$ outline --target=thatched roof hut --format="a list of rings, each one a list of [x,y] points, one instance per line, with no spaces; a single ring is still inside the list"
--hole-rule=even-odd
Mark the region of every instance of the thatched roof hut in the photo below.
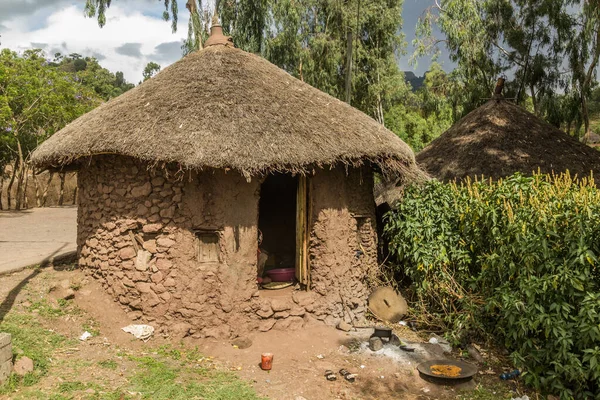
[[[560,173],[568,170],[572,175],[589,176],[591,172],[600,173],[600,153],[511,102],[500,97],[489,101],[464,117],[443,134],[431,143],[417,155],[417,162],[431,175],[443,181],[459,180],[469,177],[501,178],[519,172],[530,174],[539,170],[543,173]]]
[[[385,172],[394,173],[410,178],[420,173],[415,164],[412,150],[395,135],[367,115],[295,78],[259,56],[226,45],[215,45],[191,54],[160,72],[157,76],[117,98],[104,104],[73,122],[40,146],[31,158],[38,167],[61,167],[100,154],[126,155],[151,162],[176,163],[187,169],[230,168],[248,176],[270,171],[307,172],[317,167],[342,163],[355,166],[372,163]]]
[[[374,120],[346,104],[302,82],[259,57],[234,48],[217,25],[205,48],[180,60],[140,86],[82,116],[42,144],[31,157],[37,168],[78,168],[78,237],[79,265],[99,280],[134,320],[149,321],[176,336],[221,337],[241,335],[251,330],[292,329],[316,319],[332,325],[343,319],[350,323],[361,321],[365,314],[369,279],[377,270],[377,240],[373,192],[374,170],[409,180],[422,175],[408,146]],[[288,287],[274,297],[269,289]]]

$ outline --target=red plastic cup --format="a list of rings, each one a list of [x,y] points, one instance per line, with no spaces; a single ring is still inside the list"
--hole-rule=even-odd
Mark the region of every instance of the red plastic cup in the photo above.
[[[273,354],[271,353],[263,353],[261,356],[261,367],[263,370],[267,370],[267,371],[272,369],[273,358]]]

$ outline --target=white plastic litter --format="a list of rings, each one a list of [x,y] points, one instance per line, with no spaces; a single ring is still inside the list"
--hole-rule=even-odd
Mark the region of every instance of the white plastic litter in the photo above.
[[[79,337],[80,342],[81,341],[84,341],[93,336],[92,335],[90,332],[86,331]]]
[[[146,341],[152,336],[154,332],[154,327],[147,325],[130,325],[121,329],[124,331],[132,334],[137,338]]]
[[[439,340],[437,338],[433,337],[432,337],[429,339],[429,343],[432,344],[439,344]]]
[[[407,326],[407,322],[405,321],[399,321],[399,325],[406,326]]]

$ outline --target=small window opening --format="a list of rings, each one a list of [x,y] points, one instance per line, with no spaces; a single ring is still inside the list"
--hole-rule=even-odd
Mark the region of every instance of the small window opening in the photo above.
[[[195,230],[196,240],[196,253],[197,261],[201,263],[220,262],[219,257],[220,249],[219,244],[220,236],[218,231]]]

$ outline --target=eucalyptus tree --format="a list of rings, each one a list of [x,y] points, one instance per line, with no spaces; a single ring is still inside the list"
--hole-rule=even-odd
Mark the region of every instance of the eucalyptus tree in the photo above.
[[[439,45],[444,44],[452,58],[471,80],[470,86],[476,86],[490,97],[496,78],[502,74],[510,74],[513,80],[517,83],[515,96],[517,101],[523,103],[530,97],[533,102],[535,112],[539,115],[543,114],[539,100],[545,96],[553,96],[557,90],[564,90],[568,86],[567,71],[563,71],[564,67],[563,62],[565,51],[571,39],[571,16],[568,1],[562,0],[438,0],[421,18],[419,24],[416,56],[440,51]],[[445,38],[436,38],[433,33],[433,25],[437,25]]]
[[[589,106],[589,100],[593,86],[596,82],[596,76],[600,54],[600,0],[580,0],[573,3],[579,7],[579,11],[575,16],[571,34],[572,39],[568,47],[569,62],[572,70],[573,83],[576,88],[580,98],[581,115],[584,125],[585,135],[591,134]]]
[[[401,16],[403,0],[368,1],[362,0],[222,0],[216,5],[225,32],[233,37],[236,46],[247,51],[258,53],[296,77],[340,99],[345,100],[383,123],[385,111],[389,108],[390,102],[403,78],[397,67],[396,56],[405,50],[405,42],[401,32],[402,24]],[[187,40],[184,46],[184,54],[200,48],[209,28],[210,13],[205,4],[198,0],[188,0],[186,6],[191,15]],[[88,16],[97,18],[101,27],[106,23],[106,11],[111,4],[111,0],[86,0],[86,12]],[[177,9],[175,0],[164,0],[165,11],[164,18],[171,21],[173,29],[177,28]]]
[[[8,149],[12,158],[16,160],[10,185],[15,181],[17,185],[15,208],[20,209],[23,204],[24,181],[26,166],[30,151],[39,143],[77,117],[100,103],[94,92],[85,86],[71,74],[49,65],[41,50],[27,50],[22,56],[5,48],[0,53],[0,132],[0,145],[3,153]],[[10,187],[8,191],[10,197]]]

